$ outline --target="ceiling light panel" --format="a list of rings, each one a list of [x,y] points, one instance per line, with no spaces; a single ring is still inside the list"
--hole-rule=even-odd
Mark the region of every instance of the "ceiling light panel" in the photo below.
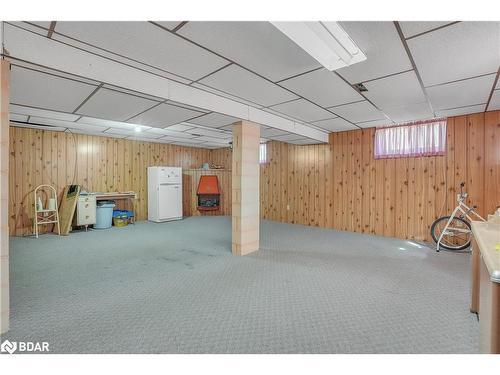
[[[336,107],[332,110],[338,115],[354,123],[375,120],[385,119],[385,116],[371,104],[367,101],[344,105]]]
[[[157,102],[147,99],[104,88],[101,88],[87,101],[77,110],[77,114],[116,121],[124,121],[137,114],[157,104]]]
[[[478,105],[462,107],[458,108],[442,110],[437,110],[436,112],[436,116],[443,117],[448,117],[457,116],[474,113],[484,112],[485,110],[486,105],[484,104],[480,104],[482,105]]]
[[[76,39],[121,55],[167,71],[193,80],[199,79],[207,74],[220,68],[228,63],[225,59],[221,58],[216,55],[148,22],[57,22],[56,32],[72,37]]]
[[[330,107],[356,101],[363,100],[362,96],[348,84],[340,78],[337,74],[326,69],[321,69],[280,82],[281,85],[324,107]]]
[[[427,88],[427,92],[434,109],[446,109],[479,104],[486,103],[488,99],[495,78],[495,74],[446,84]]]
[[[337,22],[299,22],[295,21],[289,22],[283,22],[273,22],[273,25],[277,28],[326,68],[331,71],[366,60],[366,56],[344,30]]]
[[[168,104],[161,104],[132,118],[127,122],[161,128],[169,127],[168,126],[180,123],[189,119],[202,115],[204,113]]]
[[[212,113],[205,115],[189,121],[190,123],[216,128],[220,128],[220,127],[235,123],[235,122],[240,121],[240,119],[233,117],[217,113]]]
[[[403,73],[380,79],[368,82],[364,84],[368,91],[364,93],[366,97],[372,101],[376,105],[383,110],[383,108],[424,102],[426,99],[416,75],[413,71],[408,71],[410,72]]]
[[[496,110],[500,110],[500,90],[495,90],[493,93],[491,100],[487,109],[489,111]]]
[[[52,110],[67,112],[71,112],[96,89],[96,86],[31,70],[13,66],[11,73],[11,81],[10,102],[17,104],[42,108]]]
[[[385,114],[391,118],[395,123],[410,121],[430,119],[435,116],[434,115],[426,101],[421,103],[411,104],[401,106],[384,108]]]
[[[341,25],[364,53],[367,57],[366,60],[348,67],[339,69],[338,72],[352,84],[377,78],[411,69],[412,66],[393,22],[378,21],[372,22],[356,22],[340,22]]]
[[[500,22],[461,22],[407,41],[409,47],[425,86],[429,86],[490,73],[496,72],[500,64]]]
[[[310,102],[303,99],[299,99],[293,101],[281,104],[272,107],[270,108],[276,111],[288,115],[305,122],[312,122],[335,117],[335,115],[324,109]]]
[[[239,97],[264,106],[269,106],[297,98],[297,96],[282,88],[250,72],[235,65],[231,65],[199,81],[200,83]]]
[[[78,115],[60,112],[47,110],[42,109],[10,104],[9,108],[10,112],[32,116],[50,118],[60,120],[69,121],[73,121],[77,120],[80,116]]]
[[[359,129],[356,126],[345,120],[339,117],[336,118],[324,120],[312,123],[314,125],[330,132],[335,132],[353,130]]]
[[[319,67],[319,63],[271,24],[267,22],[189,22],[178,31],[178,33],[260,74],[273,81],[281,80]]]
[[[445,25],[450,24],[450,21],[406,21],[402,22],[399,22],[404,36],[407,38],[414,36]]]

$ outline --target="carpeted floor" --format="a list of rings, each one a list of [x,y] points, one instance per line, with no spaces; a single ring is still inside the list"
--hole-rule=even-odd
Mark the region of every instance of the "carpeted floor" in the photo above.
[[[230,217],[191,217],[182,221],[158,224],[143,222],[125,228],[75,233],[67,237],[45,235],[38,238],[11,238],[11,330],[1,338],[16,341],[49,341],[51,353],[473,353],[478,352],[478,321],[469,311],[469,254],[438,253],[408,241],[266,221],[261,222],[261,251],[244,257],[232,256],[230,252]]]

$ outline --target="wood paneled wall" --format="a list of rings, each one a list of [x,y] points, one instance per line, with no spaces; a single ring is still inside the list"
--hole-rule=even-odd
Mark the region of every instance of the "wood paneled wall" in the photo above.
[[[49,184],[57,188],[60,198],[63,188],[69,184],[80,184],[87,191],[137,191],[136,210],[138,220],[147,219],[147,167],[157,165],[179,166],[185,168],[198,168],[205,162],[211,162],[211,150],[154,143],[133,141],[120,139],[15,127],[10,127],[10,176],[9,226],[11,235],[24,235],[32,232],[33,203],[33,191],[39,184]]]
[[[331,134],[331,142],[327,145],[300,146],[276,142],[268,143],[268,163],[261,166],[261,216],[266,219],[366,233],[420,240],[430,240],[430,226],[435,219],[452,211],[456,204],[456,194],[459,183],[465,180],[470,202],[477,205],[482,216],[492,212],[500,203],[500,111],[493,111],[449,118],[447,130],[447,151],[445,156],[375,160],[373,156],[373,146],[374,128]],[[213,159],[226,166],[231,162],[229,149],[215,150]]]
[[[493,212],[500,203],[500,110],[448,118],[446,156],[373,160],[373,128],[332,134],[330,144],[303,146],[274,142],[268,144],[269,163],[261,165],[261,217],[272,220],[420,240],[430,240],[429,227],[434,219],[451,211],[455,205],[456,188],[461,181],[466,181],[471,203],[477,204],[482,215]],[[185,147],[11,127],[10,156],[10,234],[30,234],[33,199],[32,191],[38,184],[47,183],[58,187],[59,192],[69,183],[77,183],[92,191],[134,190],[138,193],[137,210],[138,220],[147,218],[147,184],[146,167],[153,165],[168,165],[197,168],[204,162],[219,164],[231,170],[231,152],[228,148],[213,150]],[[220,170],[222,187],[224,191],[230,187],[230,173]],[[220,214],[230,214],[230,193],[223,200],[224,207]],[[184,201],[186,215],[199,214],[193,208],[193,202]],[[188,172],[192,175],[190,200],[194,198],[196,173]]]

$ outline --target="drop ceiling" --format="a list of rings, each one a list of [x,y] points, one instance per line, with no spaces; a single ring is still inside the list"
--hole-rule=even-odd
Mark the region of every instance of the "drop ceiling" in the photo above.
[[[56,22],[52,39],[138,70],[170,79],[264,111],[312,128],[329,133],[429,118],[500,109],[500,81],[498,77],[500,62],[500,22],[340,22],[345,30],[366,55],[368,60],[332,72],[328,71],[268,22],[199,22],[160,21],[156,22]],[[241,117],[216,112],[209,109],[170,101],[160,96],[128,90],[88,76],[80,76],[12,58],[11,119],[20,126],[47,127],[91,134],[114,134],[125,138],[214,148],[224,146],[231,139],[231,125]],[[270,128],[262,126],[262,137],[300,144],[316,142],[312,139],[293,133],[293,129]],[[45,35],[50,22],[29,23],[15,22],[5,25],[30,33]],[[353,86],[362,82],[368,91],[359,93]]]

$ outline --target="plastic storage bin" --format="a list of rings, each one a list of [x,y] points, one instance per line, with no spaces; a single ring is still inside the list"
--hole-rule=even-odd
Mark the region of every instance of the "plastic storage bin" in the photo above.
[[[114,210],[113,213],[113,222],[114,226],[118,227],[122,227],[128,225],[128,216],[127,211],[119,210]]]
[[[112,201],[101,201],[97,203],[96,210],[96,222],[94,226],[95,229],[107,229],[112,226],[113,208],[115,207],[115,203]]]

